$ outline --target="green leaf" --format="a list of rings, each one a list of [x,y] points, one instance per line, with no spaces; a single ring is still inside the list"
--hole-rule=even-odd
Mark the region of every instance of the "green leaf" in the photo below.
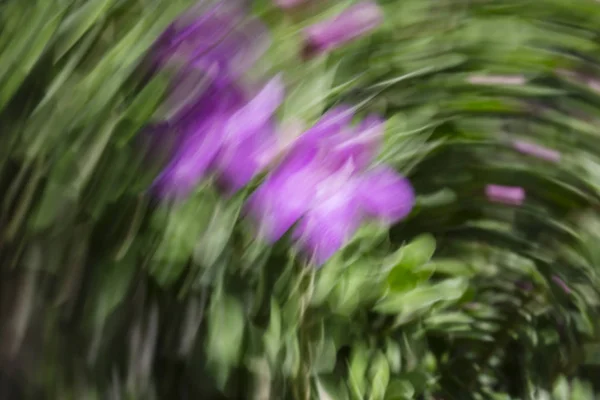
[[[137,20],[117,44],[97,63],[92,71],[88,73],[77,87],[77,91],[72,95],[83,112],[76,116],[78,121],[85,123],[87,119],[92,118],[97,110],[105,109],[106,105],[110,102],[137,66],[143,56],[148,50],[162,31],[185,6],[184,2],[171,2],[166,7],[161,7],[154,3],[148,8],[146,13]]]
[[[325,337],[319,342],[312,345],[312,352],[314,359],[311,364],[311,370],[314,375],[327,374],[331,373],[335,367],[337,350],[335,343],[331,338]]]
[[[226,246],[230,238],[239,215],[244,200],[243,196],[239,195],[226,203],[218,202],[212,210],[212,216],[204,233],[199,239],[194,249],[194,259],[203,265],[208,267],[213,265]]]
[[[589,365],[600,366],[600,344],[590,343],[583,346],[584,356],[584,360],[583,365]]]
[[[97,291],[93,306],[93,319],[95,327],[101,327],[110,315],[123,300],[130,286],[136,270],[136,262],[134,252],[132,252],[130,256],[126,257],[119,261],[115,261],[104,263],[97,265],[96,273]]]
[[[60,60],[81,38],[87,31],[91,29],[113,4],[115,0],[89,0],[69,15],[61,26],[58,32],[58,36],[56,40],[57,51],[56,52],[55,61]]]
[[[409,244],[402,249],[401,257],[396,266],[396,267],[400,267],[406,270],[412,270],[423,265],[429,261],[435,252],[436,244],[435,238],[429,234],[424,234],[416,238]]]
[[[49,86],[48,86],[42,99],[37,106],[32,115],[40,116],[36,113],[43,114],[40,110],[41,110],[48,105],[49,100],[60,94],[64,94],[69,88],[68,79],[73,77],[74,71],[79,64],[89,51],[97,39],[101,31],[102,25],[96,25],[90,30],[78,44],[70,55],[67,63],[62,67],[60,71],[53,79]]]
[[[319,270],[316,274],[316,282],[311,299],[311,305],[318,306],[325,302],[330,294],[335,288],[340,277],[343,272],[343,261],[339,255],[331,257],[324,267]]]
[[[570,400],[571,398],[569,392],[570,391],[568,382],[564,376],[560,376],[557,380],[554,386],[552,393],[553,400]]]
[[[93,173],[109,143],[115,128],[120,120],[115,117],[110,117],[98,128],[98,133],[90,145],[83,151],[80,159],[78,172],[73,182],[71,183],[76,193],[80,193],[91,177]]]
[[[172,206],[163,205],[152,215],[152,224],[160,235],[159,242],[153,257],[155,261],[150,270],[151,274],[163,285],[171,284],[179,277],[186,263],[193,254],[195,249],[206,230],[213,216],[213,212],[217,205],[217,201],[213,192],[209,189],[205,188],[199,190],[190,198],[183,203]]]
[[[572,382],[571,395],[570,399],[577,400],[592,400],[596,398],[593,392],[591,385],[587,382],[576,379]]]
[[[364,343],[358,343],[353,346],[349,366],[349,384],[353,399],[362,399],[366,392],[367,386],[366,376],[369,359],[369,351]]]
[[[217,380],[221,386],[225,383],[232,367],[237,366],[240,359],[245,327],[245,320],[243,307],[240,301],[234,297],[229,295],[225,295],[221,297],[214,296],[209,310],[208,321],[208,337],[206,343],[206,350],[208,357],[208,361],[217,368]]]
[[[0,83],[2,83],[0,91],[0,110],[6,105],[25,78],[30,72],[51,41],[68,7],[68,2],[48,0],[49,1],[36,1],[34,6],[30,6],[29,9],[32,15],[28,15],[27,30],[10,43],[7,49],[0,53]]]
[[[164,74],[159,74],[154,77],[143,87],[125,112],[123,120],[128,122],[128,129],[124,131],[120,132],[118,139],[118,147],[123,146],[130,141],[133,136],[149,121],[163,99],[169,85],[169,81]]]
[[[393,379],[390,383],[387,390],[385,400],[409,400],[414,398],[415,393],[415,389],[412,385],[410,381],[403,379]]]
[[[386,341],[385,351],[388,362],[390,369],[393,374],[397,374],[401,371],[402,367],[402,359],[401,348],[399,344],[394,340],[388,337]]]
[[[384,314],[396,314],[400,313],[406,315],[428,308],[441,301],[454,301],[460,299],[468,287],[468,281],[462,278],[455,278],[446,280],[434,285],[424,285],[403,293],[390,293],[374,306],[374,311]]]
[[[457,200],[457,196],[455,192],[448,188],[444,188],[430,195],[424,196],[418,196],[417,202],[421,207],[428,208],[440,207],[448,205],[455,202]]]
[[[285,342],[285,358],[282,365],[282,369],[285,375],[291,378],[295,378],[298,374],[300,369],[301,360],[300,355],[300,348],[299,344],[298,339],[295,335],[288,335]]]
[[[379,352],[374,356],[370,370],[371,382],[369,400],[383,400],[386,392],[390,377],[390,369],[386,358],[383,353]]]
[[[448,313],[444,313],[436,314],[430,316],[425,319],[424,323],[431,326],[442,325],[453,325],[470,324],[473,322],[473,318],[466,314],[461,312],[452,312]]]
[[[338,382],[334,379],[322,377],[315,380],[316,383],[318,399],[321,400],[345,400],[349,399],[348,391],[345,386],[342,382]]]
[[[403,247],[390,257],[391,259],[390,263],[395,265],[390,272],[387,280],[390,290],[394,292],[399,292],[415,286],[420,282],[428,278],[429,274],[417,274],[417,268],[427,263],[430,259],[435,251],[436,244],[435,239],[432,235],[421,235],[413,240],[411,243]]]
[[[310,63],[309,68],[302,80],[300,80],[295,88],[287,97],[284,104],[284,120],[290,115],[307,123],[314,123],[323,111],[335,73],[335,68],[327,67],[324,62]]]
[[[337,314],[345,316],[349,316],[356,311],[361,303],[364,303],[372,299],[376,299],[381,291],[374,280],[374,276],[370,276],[368,272],[372,267],[369,262],[359,261],[346,269],[337,281],[332,294],[329,299],[332,311]]]
[[[467,263],[461,261],[449,259],[435,259],[435,260],[417,269],[417,271],[431,271],[432,273],[441,274],[452,276],[463,277],[472,277],[478,272],[474,270],[472,266]]]
[[[280,308],[276,301],[272,297],[271,302],[271,309],[269,325],[263,339],[267,357],[271,365],[276,365],[276,359],[282,344],[282,326],[281,328],[282,321]]]

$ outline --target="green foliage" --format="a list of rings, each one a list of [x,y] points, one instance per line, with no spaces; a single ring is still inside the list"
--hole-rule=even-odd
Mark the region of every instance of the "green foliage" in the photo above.
[[[283,242],[270,247],[257,241],[252,226],[242,215],[246,191],[225,199],[208,181],[182,204],[156,203],[147,190],[161,165],[159,156],[147,157],[147,149],[136,140],[144,128],[161,117],[160,105],[168,88],[169,74],[150,75],[144,61],[156,36],[191,2],[184,0],[7,0],[0,5],[0,186],[3,192],[0,219],[1,361],[14,363],[34,395],[60,398],[353,399],[592,399],[598,388],[599,313],[600,151],[597,140],[600,6],[592,0],[495,1],[381,0],[387,21],[377,32],[319,59],[303,61],[299,55],[303,25],[343,8],[348,2],[322,2],[291,17],[264,0],[254,2],[254,11],[272,26],[274,44],[259,67],[283,73],[290,90],[280,118],[311,124],[326,108],[341,102],[352,102],[361,113],[377,111],[388,117],[385,145],[380,158],[408,175],[419,196],[412,215],[390,230],[373,223],[364,225],[348,245],[319,270],[311,270]],[[483,194],[486,183],[525,187],[528,200],[519,208],[489,202]],[[516,152],[510,145],[514,139],[529,140],[561,151],[561,163],[551,163]],[[473,82],[472,76],[518,75],[516,81]]]

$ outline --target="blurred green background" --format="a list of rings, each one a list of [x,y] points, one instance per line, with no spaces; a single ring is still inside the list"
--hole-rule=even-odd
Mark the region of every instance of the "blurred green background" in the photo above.
[[[312,124],[327,108],[342,102],[358,105],[365,112],[378,111],[388,118],[385,148],[380,158],[408,176],[419,194],[412,216],[389,230],[369,224],[322,270],[307,270],[283,243],[270,247],[258,244],[239,211],[246,192],[226,199],[207,183],[183,204],[158,203],[147,191],[161,164],[148,162],[139,132],[161,118],[159,107],[168,88],[169,73],[152,73],[146,58],[156,38],[192,0],[6,0],[0,3],[0,242],[0,398],[97,399],[594,399],[600,388],[599,296],[600,114],[600,3],[592,0],[380,0],[386,19],[382,29],[325,57],[303,63],[299,57],[301,27],[345,8],[351,1],[325,2],[291,19],[266,0],[254,1],[250,11],[270,26],[273,44],[259,65],[262,71],[283,72],[290,89],[280,117],[283,122],[299,117]],[[483,194],[486,183],[525,187],[528,200],[519,208],[490,203]],[[561,162],[551,163],[516,152],[510,142],[518,138],[561,151]],[[482,83],[478,76],[514,77]],[[1,397],[10,390],[19,390],[24,397]]]

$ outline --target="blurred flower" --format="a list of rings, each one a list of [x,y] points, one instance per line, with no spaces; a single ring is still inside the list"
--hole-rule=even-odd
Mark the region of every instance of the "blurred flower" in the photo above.
[[[271,242],[276,241],[297,222],[293,236],[318,265],[322,264],[347,242],[365,217],[377,218],[391,224],[407,216],[414,204],[414,192],[408,181],[388,167],[369,168],[376,153],[383,130],[383,121],[374,116],[368,117],[354,128],[349,125],[352,115],[348,108],[339,107],[329,112],[312,128],[299,137],[283,161],[251,197],[248,204],[250,213],[259,221],[261,235]]]
[[[198,104],[203,102],[197,99],[202,96],[206,99],[206,92],[220,88],[226,91],[231,91],[230,85],[238,85],[237,80],[262,56],[269,46],[269,39],[266,28],[256,19],[248,18],[243,11],[231,1],[221,1],[209,8],[200,5],[191,9],[167,28],[155,44],[153,51],[154,62],[157,69],[174,68],[178,73],[173,80],[169,96],[163,105],[161,112],[168,120],[182,120],[192,107],[192,112],[198,109]]]
[[[251,100],[230,117],[225,126],[223,146],[217,161],[217,166],[220,172],[220,181],[233,190],[238,190],[250,181],[270,160],[270,156],[275,145],[275,128],[272,119],[277,109],[284,100],[284,86],[282,78],[278,76],[267,83],[261,91]]]
[[[280,77],[276,77],[266,84],[253,98],[248,99],[237,86],[213,84],[183,117],[175,122],[173,128],[181,139],[176,145],[175,154],[155,183],[161,195],[179,197],[186,196],[209,171],[215,171],[219,181],[230,191],[239,189],[251,180],[255,174],[261,170],[265,163],[265,155],[270,154],[275,143],[274,130],[271,119],[283,99],[284,87]]]
[[[527,154],[547,161],[556,162],[560,161],[561,157],[560,152],[532,143],[527,142],[519,140],[515,140],[513,143],[513,147],[518,151],[524,154]]]
[[[378,27],[383,22],[383,12],[376,3],[369,1],[363,1],[349,8],[337,16],[333,18],[317,23],[305,29],[306,49],[307,55],[320,54],[337,48],[348,42],[364,35]]]
[[[486,186],[485,192],[489,200],[496,202],[513,205],[521,205],[525,198],[525,192],[522,187],[518,187],[495,185],[491,184]]]
[[[247,17],[244,11],[236,6],[233,1],[222,1],[208,8],[201,5],[190,10],[170,26],[157,42],[153,53],[156,68],[175,67],[178,71],[168,97],[161,112],[165,119],[160,129],[154,130],[152,140],[157,146],[168,141],[163,137],[173,135],[173,154],[168,164],[154,183],[161,196],[172,197],[187,196],[208,173],[215,173],[219,183],[230,191],[238,190],[250,181],[263,167],[272,153],[275,143],[273,115],[283,100],[283,83],[280,77],[274,78],[262,88],[249,94],[241,82],[242,74],[252,67],[268,45],[267,31],[258,21]]]
[[[220,1],[217,5],[205,10],[203,5],[192,9],[172,24],[157,41],[154,51],[156,64],[160,68],[170,65],[177,67],[183,67],[185,73],[197,70],[209,75],[211,79],[223,82],[229,82],[239,76],[253,66],[256,61],[262,56],[269,46],[269,39],[266,28],[257,20],[248,18],[242,10],[237,7],[230,1]]]

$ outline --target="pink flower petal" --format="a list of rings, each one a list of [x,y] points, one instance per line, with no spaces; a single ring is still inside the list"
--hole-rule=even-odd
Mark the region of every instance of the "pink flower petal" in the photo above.
[[[218,156],[217,168],[219,175],[219,180],[230,192],[234,192],[240,189],[250,182],[265,166],[264,160],[270,155],[277,144],[271,126],[267,125],[253,135],[242,141],[234,143],[226,143]]]
[[[334,18],[312,25],[305,30],[307,45],[312,52],[319,53],[326,52],[339,47],[348,42],[364,35],[378,27],[383,22],[383,12],[376,3],[369,1],[364,1],[350,7]]]
[[[395,172],[393,169],[386,167],[380,167],[367,172],[362,177],[362,181],[360,187],[360,197],[363,208],[367,214],[373,217],[380,218],[389,223],[394,223],[406,217],[410,213],[415,202],[415,194],[413,189],[408,180]]]
[[[327,141],[339,135],[343,130],[349,127],[353,117],[353,111],[351,107],[345,106],[338,106],[333,108],[323,115],[319,121],[310,129],[300,136],[295,143],[296,148],[305,146],[320,147]]]
[[[555,150],[550,149],[533,143],[527,142],[520,140],[515,140],[513,143],[513,147],[518,151],[524,154],[530,155],[547,161],[554,162],[559,162],[561,158],[561,153]]]
[[[384,131],[385,121],[379,117],[374,115],[366,118],[360,123],[356,130],[357,134],[340,135],[335,138],[337,142],[332,149],[327,149],[329,158],[338,165],[342,165],[351,160],[358,169],[365,169],[372,163],[379,150]]]
[[[300,222],[294,232],[294,237],[300,242],[300,246],[313,258],[317,265],[321,265],[343,246],[349,240],[360,225],[361,219],[357,180],[351,176],[351,170],[342,170],[319,182],[315,189],[315,195],[312,206]]]
[[[248,210],[251,215],[260,225],[259,234],[271,242],[279,240],[309,209],[312,204],[315,188],[322,176],[318,174],[313,165],[314,153],[308,151],[304,152],[297,152],[281,164],[251,196],[248,202]]]
[[[281,76],[277,76],[268,82],[259,93],[229,119],[227,123],[226,129],[227,141],[238,142],[246,139],[267,124],[283,101],[284,93],[284,86]]]
[[[490,184],[491,185],[487,185],[485,191],[487,196],[490,201],[502,203],[512,205],[520,205],[524,202],[525,198],[525,190],[521,187],[506,186]]]
[[[187,196],[206,174],[213,162],[219,150],[222,143],[222,131],[223,129],[222,118],[216,117],[209,118],[205,123],[199,125],[195,134],[187,138],[173,159],[157,179],[155,185],[162,196],[179,198]]]

